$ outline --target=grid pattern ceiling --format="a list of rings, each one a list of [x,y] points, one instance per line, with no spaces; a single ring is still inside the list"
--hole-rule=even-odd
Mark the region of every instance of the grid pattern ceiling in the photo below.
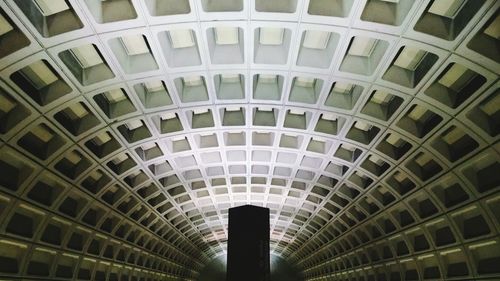
[[[226,252],[228,208],[251,203],[271,209],[271,251],[297,265],[307,280],[399,280],[498,277],[500,257],[499,133],[500,3],[492,0],[278,0],[274,1],[212,0],[5,0],[0,6],[0,275],[87,280],[91,279],[128,280],[194,280],[205,263]]]

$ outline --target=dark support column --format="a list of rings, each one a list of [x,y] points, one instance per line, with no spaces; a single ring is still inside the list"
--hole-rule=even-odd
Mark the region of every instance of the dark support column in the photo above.
[[[229,233],[228,244],[227,267],[227,281],[270,281],[270,275],[269,228],[269,209],[249,205],[229,209]]]

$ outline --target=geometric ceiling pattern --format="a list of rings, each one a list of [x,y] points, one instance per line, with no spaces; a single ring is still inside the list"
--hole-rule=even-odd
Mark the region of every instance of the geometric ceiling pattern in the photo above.
[[[500,276],[500,196],[499,191],[500,75],[500,3],[492,0],[278,0],[274,1],[212,0],[8,0],[0,2],[0,276],[7,278],[94,280],[195,280],[206,263],[226,252],[229,207],[251,204],[271,209],[271,253],[286,259],[301,270],[306,280],[389,280],[472,279]]]

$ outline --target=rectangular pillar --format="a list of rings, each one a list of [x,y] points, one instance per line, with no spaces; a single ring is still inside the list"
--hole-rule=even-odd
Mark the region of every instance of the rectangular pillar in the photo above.
[[[270,281],[270,267],[269,234],[270,230],[269,223],[269,209],[250,205],[246,205],[229,209],[229,230],[227,264],[227,281]]]

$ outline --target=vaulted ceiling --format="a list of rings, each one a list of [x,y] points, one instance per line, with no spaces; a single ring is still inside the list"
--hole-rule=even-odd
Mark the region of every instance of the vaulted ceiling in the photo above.
[[[228,208],[246,204],[268,207],[271,212],[271,253],[287,260],[301,270],[306,280],[403,280],[500,277],[499,115],[500,31],[499,1],[489,0],[254,0],[7,0],[0,3],[0,277],[59,278],[81,280],[195,280],[206,263],[226,252]]]

